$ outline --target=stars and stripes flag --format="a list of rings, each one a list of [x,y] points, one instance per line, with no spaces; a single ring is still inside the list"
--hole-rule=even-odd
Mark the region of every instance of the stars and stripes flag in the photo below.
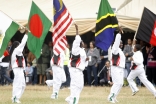
[[[53,5],[54,19],[53,32],[52,36],[53,42],[53,51],[55,55],[59,55],[60,53],[66,49],[67,43],[66,34],[65,36],[66,32],[71,25],[73,21],[73,20],[70,14],[64,4],[62,0],[53,0]]]

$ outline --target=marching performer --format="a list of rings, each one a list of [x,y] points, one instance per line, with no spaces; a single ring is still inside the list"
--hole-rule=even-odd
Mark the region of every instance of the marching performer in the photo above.
[[[113,84],[113,86],[111,88],[110,93],[108,97],[108,101],[112,102],[110,103],[115,103],[115,101],[118,102],[116,99],[116,98],[120,91],[123,85],[123,73],[125,66],[125,58],[124,54],[120,48],[119,49],[121,38],[121,34],[118,33],[116,36],[115,41],[112,47],[112,54],[111,58],[112,56],[111,61],[112,59],[111,65],[112,63],[111,69],[111,73]]]
[[[73,43],[72,50],[72,56],[71,58],[68,67],[69,65],[69,70],[71,78],[70,89],[70,96],[65,99],[68,103],[69,104],[78,104],[79,99],[81,91],[82,91],[84,84],[83,72],[82,72],[85,68],[86,62],[86,58],[87,60],[85,50],[84,51],[83,46],[81,38],[78,34],[78,27],[75,23],[76,30],[76,34],[77,34]]]
[[[4,83],[4,79],[8,81],[8,82],[12,84],[13,82],[13,80],[7,75],[6,71],[9,66],[10,58],[9,51],[7,50],[6,49],[2,57],[0,57],[0,64],[1,72],[1,76],[2,86]]]
[[[57,56],[54,54],[52,58],[50,63],[51,63],[53,75],[53,80],[47,80],[46,82],[48,86],[53,86],[53,92],[51,96],[52,99],[58,99],[58,95],[62,82],[63,84],[66,80],[66,78],[65,73],[63,68],[64,64],[65,53],[63,52],[62,52]]]
[[[134,96],[139,90],[136,85],[134,81],[133,81],[136,77],[140,77],[139,78],[141,81],[147,88],[154,96],[156,99],[156,91],[154,87],[151,83],[151,82],[148,81],[145,74],[143,63],[143,56],[141,50],[141,46],[138,44],[136,44],[134,48],[134,54],[131,58],[132,64],[131,71],[127,79],[129,84],[132,91],[132,96]]]
[[[18,41],[16,41],[14,42],[11,48],[10,53],[11,61],[11,65],[14,75],[13,86],[12,99],[13,103],[22,103],[19,101],[21,97],[24,92],[26,84],[25,82],[24,73],[25,65],[25,61],[22,51],[23,53],[23,50],[27,41],[28,37],[27,35],[28,31],[26,29],[26,33],[23,38],[20,44]]]

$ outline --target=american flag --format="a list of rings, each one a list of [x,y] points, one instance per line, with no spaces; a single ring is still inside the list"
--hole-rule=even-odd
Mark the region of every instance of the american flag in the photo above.
[[[61,52],[65,50],[67,45],[66,33],[66,32],[71,25],[73,21],[73,20],[70,14],[64,4],[62,0],[53,0],[54,12],[54,19],[53,32],[52,36],[53,40],[53,50],[55,55],[59,55],[60,53]]]

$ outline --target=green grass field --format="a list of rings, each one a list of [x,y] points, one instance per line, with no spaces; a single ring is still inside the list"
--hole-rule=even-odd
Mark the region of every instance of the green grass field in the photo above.
[[[53,100],[51,99],[50,98],[52,91],[52,87],[49,91],[48,88],[45,86],[27,86],[25,91],[21,99],[19,100],[23,103],[21,104],[67,104],[64,99],[69,95],[70,91],[70,90],[66,88],[60,90],[59,97],[57,100]],[[117,99],[118,99],[119,103],[116,104],[156,104],[156,99],[154,99],[154,97],[145,87],[141,87],[139,88],[140,90],[138,94],[134,96],[131,96],[131,91],[129,87],[123,87]],[[110,87],[84,87],[80,97],[79,104],[111,104],[107,101],[107,97],[109,93],[110,89]],[[11,99],[12,91],[12,86],[0,86],[0,104],[10,104],[12,103]]]

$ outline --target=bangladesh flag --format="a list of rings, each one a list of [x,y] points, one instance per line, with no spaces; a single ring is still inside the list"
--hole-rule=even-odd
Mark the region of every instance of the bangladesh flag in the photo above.
[[[19,27],[19,25],[15,23],[12,19],[2,12],[0,10],[0,58],[2,56],[7,47],[8,43],[14,35],[18,29]]]
[[[144,8],[144,9],[140,23],[138,29],[137,34],[136,32],[136,37],[141,40],[151,44],[155,46],[156,46],[156,15],[148,9],[146,8]]]
[[[40,9],[32,0],[32,3],[29,17],[28,22],[28,28],[30,31],[28,34],[28,36],[27,45],[29,49],[36,57],[37,58],[41,57],[40,56],[42,46],[45,38],[52,24],[51,22]]]

